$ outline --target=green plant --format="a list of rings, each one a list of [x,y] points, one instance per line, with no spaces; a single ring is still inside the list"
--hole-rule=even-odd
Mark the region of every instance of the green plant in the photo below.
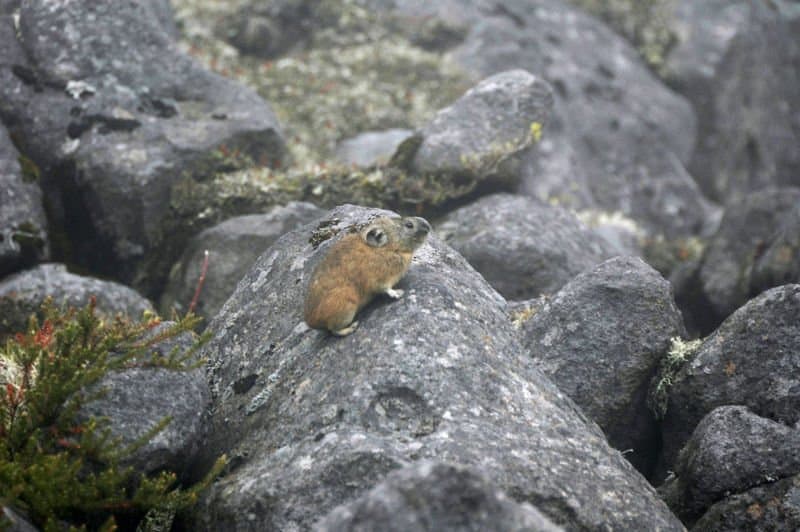
[[[114,530],[121,523],[134,523],[146,515],[171,515],[192,505],[203,488],[208,485],[225,463],[222,457],[203,481],[185,489],[176,486],[176,474],[167,471],[148,477],[123,465],[125,458],[150,439],[170,421],[166,418],[135,444],[125,446],[111,436],[108,419],[82,418],[79,414],[82,405],[103,396],[103,390],[94,385],[107,373],[138,365],[156,365],[181,370],[196,365],[192,351],[180,353],[178,347],[166,356],[153,356],[155,344],[192,329],[199,319],[190,315],[177,321],[172,326],[152,331],[160,320],[150,315],[137,324],[122,318],[105,319],[97,314],[94,301],[82,309],[59,310],[50,302],[44,303],[41,320],[31,317],[27,331],[7,339],[0,353],[0,503],[23,510],[35,524],[45,530],[65,530],[65,522],[72,529]]]
[[[679,337],[672,337],[669,350],[660,362],[659,368],[651,384],[647,399],[647,404],[656,419],[663,419],[667,410],[670,389],[679,370],[688,362],[693,359],[702,343],[700,339],[685,341]]]

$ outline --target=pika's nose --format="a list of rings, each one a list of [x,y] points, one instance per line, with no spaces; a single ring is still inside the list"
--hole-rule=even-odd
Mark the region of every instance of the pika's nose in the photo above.
[[[427,234],[431,231],[431,227],[428,221],[423,218],[419,217],[415,217],[418,227],[418,233]]]

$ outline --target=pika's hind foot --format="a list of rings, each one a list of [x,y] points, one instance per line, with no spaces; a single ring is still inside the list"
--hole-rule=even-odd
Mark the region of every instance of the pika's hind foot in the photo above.
[[[389,288],[385,290],[385,294],[386,294],[393,299],[398,299],[402,297],[405,291],[401,289],[397,289]]]
[[[345,336],[350,334],[355,331],[358,325],[359,321],[354,321],[348,326],[344,328],[337,330],[331,330],[331,333],[337,336]]]

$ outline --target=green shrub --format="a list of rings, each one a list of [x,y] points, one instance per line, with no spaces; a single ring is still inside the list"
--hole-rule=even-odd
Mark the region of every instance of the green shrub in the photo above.
[[[192,505],[203,488],[209,483],[222,467],[225,458],[219,460],[206,479],[188,488],[178,488],[175,474],[167,471],[148,477],[122,465],[126,457],[146,443],[170,421],[166,418],[136,444],[125,446],[111,436],[108,419],[82,419],[78,414],[83,405],[102,396],[104,391],[93,385],[109,372],[139,365],[157,365],[179,370],[195,367],[193,351],[180,353],[177,348],[165,356],[152,355],[155,344],[189,330],[197,323],[197,318],[187,316],[158,334],[146,334],[160,322],[149,316],[137,324],[122,318],[105,319],[98,315],[93,301],[83,309],[60,310],[49,302],[44,305],[41,321],[32,316],[27,331],[6,339],[0,350],[0,503],[24,511],[36,526],[45,530],[84,529],[114,530],[122,524],[131,526],[142,520],[144,530],[158,516],[168,516],[167,530],[175,513]]]

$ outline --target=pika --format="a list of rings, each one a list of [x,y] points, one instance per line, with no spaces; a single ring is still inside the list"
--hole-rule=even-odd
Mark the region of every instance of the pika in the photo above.
[[[330,249],[312,274],[305,300],[304,319],[311,328],[328,330],[335,335],[344,336],[353,332],[359,323],[353,320],[357,313],[377,295],[383,292],[395,300],[403,296],[403,291],[393,288],[408,270],[413,253],[424,241],[432,227],[425,219],[417,217],[381,217],[372,221],[357,233],[348,234],[332,245]]]

